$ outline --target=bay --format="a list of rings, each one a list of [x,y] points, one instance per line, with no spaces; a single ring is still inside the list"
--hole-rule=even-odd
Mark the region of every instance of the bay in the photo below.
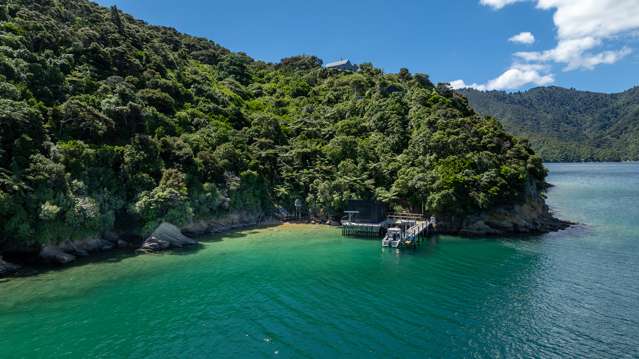
[[[288,225],[244,231],[206,239],[198,250],[139,256],[123,256],[0,283],[0,358],[96,358],[377,357],[381,358],[587,357],[606,358],[639,357],[639,163],[550,164],[548,203],[560,218],[582,223],[565,231],[524,238],[464,238],[438,235],[415,251],[382,250],[379,241],[341,237],[337,228],[308,225]]]

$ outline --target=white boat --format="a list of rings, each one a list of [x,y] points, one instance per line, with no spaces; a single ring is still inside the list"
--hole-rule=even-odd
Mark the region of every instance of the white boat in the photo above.
[[[390,240],[388,236],[385,236],[382,241],[382,247],[389,247],[390,245],[391,240]]]
[[[401,230],[400,228],[392,227],[394,228],[389,228],[385,236],[382,241],[382,245],[383,247],[387,247],[392,246],[390,247],[396,248],[400,245],[401,241]]]

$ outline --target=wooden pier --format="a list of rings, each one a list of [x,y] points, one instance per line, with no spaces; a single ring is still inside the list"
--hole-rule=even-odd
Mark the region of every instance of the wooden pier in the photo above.
[[[414,248],[418,246],[423,239],[434,233],[436,222],[433,216],[429,219],[425,219],[422,214],[406,213],[398,213],[388,215],[385,221],[378,223],[361,223],[353,220],[353,212],[351,212],[348,219],[342,220],[342,235],[347,236],[353,236],[375,238],[383,237],[382,245],[397,248]],[[387,231],[391,234],[386,235]]]
[[[376,224],[368,223],[362,223],[350,222],[346,221],[342,223],[342,235],[347,236],[372,237],[373,238],[382,236],[385,229],[385,222],[380,223]]]
[[[415,224],[408,228],[404,233],[404,238],[402,242],[402,247],[411,247],[415,248],[416,246],[422,242],[420,241],[429,235],[432,228],[431,223],[427,220],[422,220],[414,222]]]

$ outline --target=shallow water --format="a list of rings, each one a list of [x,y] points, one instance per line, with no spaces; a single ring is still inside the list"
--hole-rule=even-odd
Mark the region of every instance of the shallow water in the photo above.
[[[119,258],[115,261],[89,264],[0,283],[0,358],[123,358],[326,357],[342,356],[367,357],[639,357],[639,163],[625,164],[552,164],[549,181],[556,185],[549,193],[549,205],[563,218],[587,224],[572,229],[523,240],[469,239],[442,236],[425,244],[415,252],[382,250],[379,241],[342,238],[337,229],[321,226],[283,226],[246,231],[208,241],[197,251]]]

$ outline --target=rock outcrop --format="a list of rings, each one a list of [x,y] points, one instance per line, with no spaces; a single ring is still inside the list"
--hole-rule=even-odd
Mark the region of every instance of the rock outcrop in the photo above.
[[[113,241],[97,237],[72,241],[68,240],[57,244],[49,244],[45,245],[40,249],[39,256],[41,260],[49,264],[62,265],[72,262],[78,257],[85,257],[93,253],[108,251],[112,249],[116,246],[118,241],[117,237],[106,237],[113,240]]]
[[[173,248],[181,248],[187,246],[192,246],[198,244],[197,241],[184,235],[177,226],[164,222],[157,227],[153,232],[143,243],[139,250],[142,252],[155,252]]]
[[[491,212],[467,218],[461,229],[460,234],[467,235],[496,235],[505,234],[544,233],[567,228],[571,223],[559,220],[553,217],[548,208],[543,202],[536,201],[506,208],[499,208]]]
[[[39,254],[40,258],[45,262],[49,264],[60,265],[69,264],[67,263],[73,262],[76,258],[75,256],[62,250],[59,246],[51,245],[45,245],[41,250]]]
[[[499,207],[490,211],[467,216],[463,218],[438,218],[437,228],[439,232],[446,233],[451,233],[469,236],[481,236],[526,234],[545,233],[564,229],[574,224],[572,223],[555,218],[541,196],[529,197],[526,202],[516,205]]]
[[[13,274],[19,270],[20,268],[19,266],[8,262],[4,261],[2,256],[0,256],[0,277],[9,275]]]
[[[90,238],[82,240],[74,241],[68,241],[64,242],[60,245],[60,249],[65,252],[73,254],[77,256],[87,256],[91,253],[110,250],[114,247],[113,243],[104,239],[98,238]]]

